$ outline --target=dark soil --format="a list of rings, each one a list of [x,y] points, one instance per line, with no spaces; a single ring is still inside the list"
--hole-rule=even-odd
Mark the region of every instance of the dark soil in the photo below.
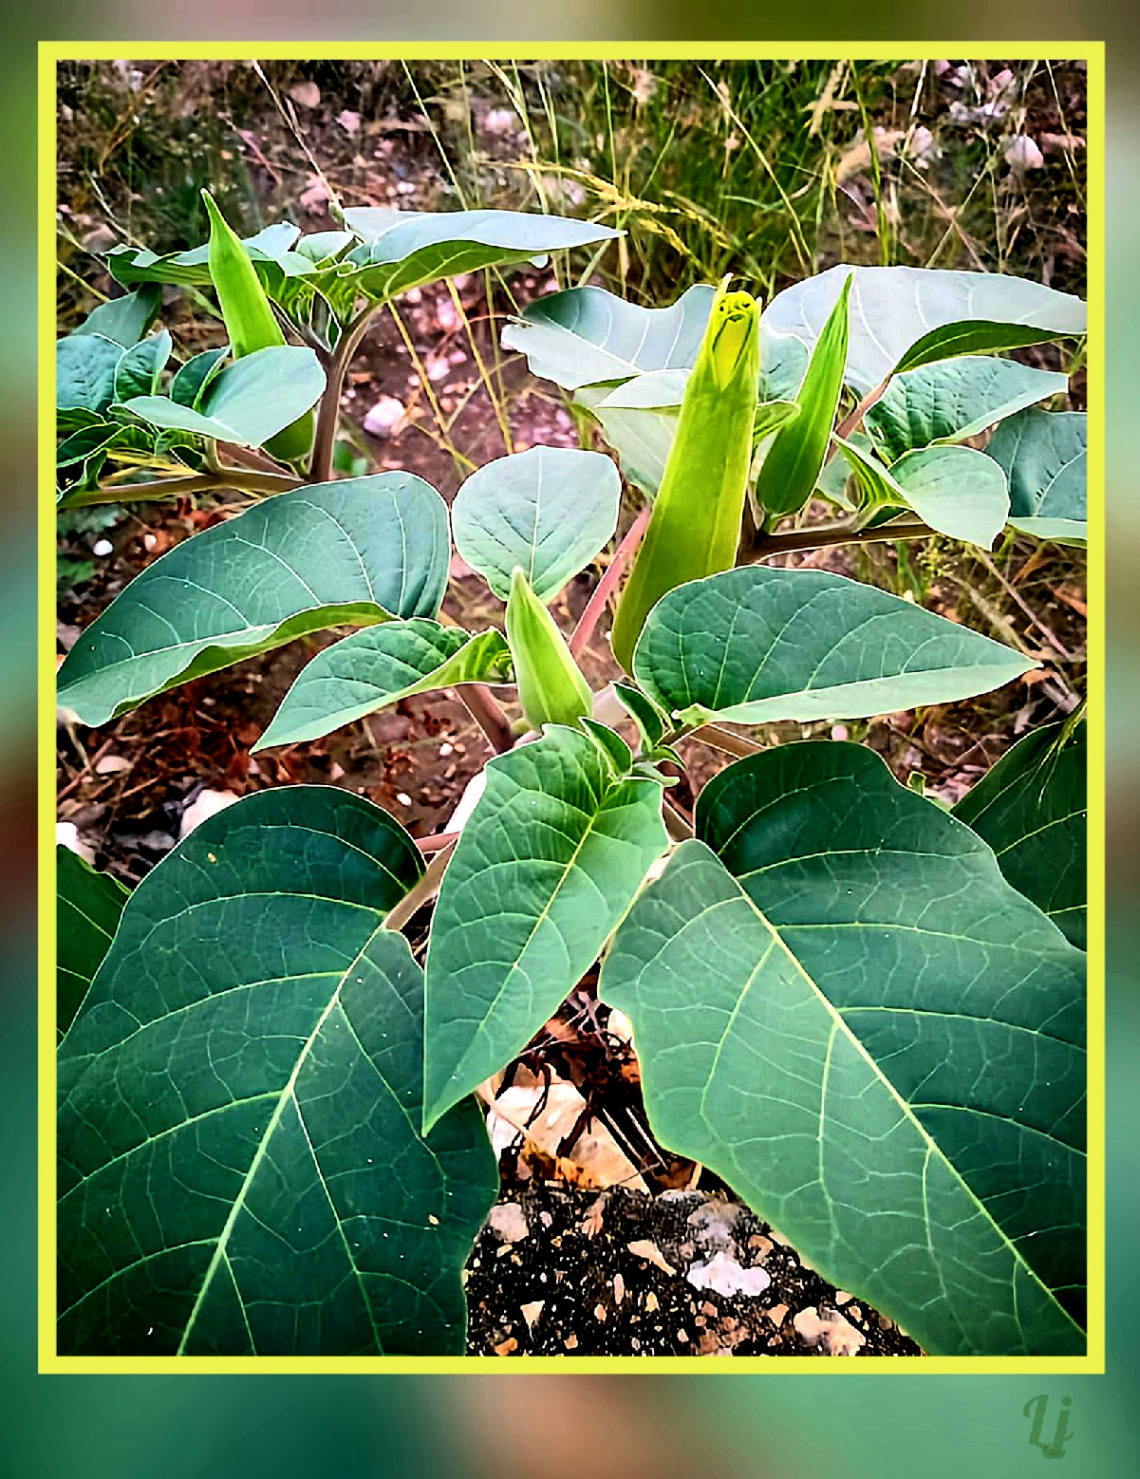
[[[699,1191],[668,1191],[655,1197],[620,1188],[599,1192],[536,1180],[499,1203],[476,1243],[466,1276],[470,1316],[469,1355],[922,1355],[893,1322],[820,1279],[771,1228],[738,1203]],[[766,1277],[770,1280],[759,1292],[724,1293],[704,1286],[710,1277],[728,1290],[734,1280],[756,1290]]]

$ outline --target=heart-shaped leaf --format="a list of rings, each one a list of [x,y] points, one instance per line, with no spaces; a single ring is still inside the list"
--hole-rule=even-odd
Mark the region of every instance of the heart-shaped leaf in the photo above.
[[[923,448],[935,442],[961,442],[1034,403],[1068,391],[1067,376],[1026,366],[1011,360],[982,356],[966,356],[895,375],[878,401],[866,411],[865,424],[890,463],[910,450]]]
[[[356,632],[318,654],[297,677],[255,750],[312,740],[413,694],[473,682],[504,682],[511,672],[510,650],[499,631],[489,630],[475,635],[419,617],[405,621],[392,621]]]
[[[97,306],[74,332],[78,335],[98,334],[115,342],[125,349],[133,347],[150,328],[162,306],[162,293],[156,285],[147,285],[134,292],[110,300]]]
[[[497,1190],[497,1175],[481,1116],[470,1102],[452,1111],[427,1140],[418,1134],[422,1094],[422,976],[403,937],[383,928],[383,919],[421,874],[418,850],[397,822],[362,798],[333,787],[296,787],[254,793],[202,824],[142,881],[125,909],[115,941],[59,1053],[59,1251],[60,1351],[69,1354],[341,1355],[463,1353],[465,1317],[460,1269]]]
[[[540,739],[490,761],[486,769],[486,787],[463,831],[446,873],[435,910],[426,968],[424,1129],[522,1050],[592,963],[666,843],[659,782],[629,773],[632,757],[620,737],[608,732],[605,744],[595,734],[549,725]]]
[[[1079,725],[1070,737],[1060,724],[1035,729],[1015,744],[958,803],[953,812],[992,847],[1003,873],[1010,883],[1048,914],[1073,944],[1084,950],[1087,938],[1087,745],[1085,725]]]
[[[127,889],[111,874],[98,872],[67,847],[61,845],[56,850],[57,1008],[56,1027],[60,1034],[66,1031],[77,1012],[109,948],[124,906],[129,896]]]
[[[680,586],[659,601],[650,614],[634,656],[634,674],[647,693],[683,726],[725,721],[750,724],[789,720],[804,722],[861,717],[961,699],[1001,686],[1034,666],[1018,652],[894,596],[845,577],[821,571],[743,567]]]
[[[393,617],[436,616],[445,590],[449,559],[446,507],[433,487],[409,473],[389,473],[305,487],[270,499],[186,541],[146,568],[74,644],[59,673],[59,700],[77,713],[82,723],[97,726],[159,692],[314,631],[340,625],[370,625]]]
[[[996,274],[899,267],[854,267],[843,263],[782,291],[771,301],[763,316],[762,329],[795,337],[810,347],[821,332],[846,278],[853,274],[846,381],[862,396],[878,386],[893,372],[958,356],[997,351],[1052,339],[1079,336],[1086,332],[1086,305],[1079,299],[1024,279]]]
[[[986,453],[1002,467],[1008,480],[1011,509],[1009,523],[1025,533],[1067,544],[1082,545],[1087,538],[1087,414],[1072,412],[1049,413],[1032,407],[1003,422],[986,446]]]
[[[685,842],[633,906],[605,958],[599,993],[632,1019],[650,1122],[660,1143],[711,1168],[832,1281],[890,1315],[931,1354],[1068,1355],[1083,1352],[1085,1063],[1084,959],[1038,909],[1005,882],[989,848],[942,809],[899,786],[876,754],[856,745],[819,743],[781,746],[731,766],[707,785],[696,806],[698,839]]]
[[[568,250],[616,238],[621,232],[599,224],[547,214],[493,210],[419,213],[370,208],[346,210],[345,221],[364,242],[337,269],[354,290],[378,301],[445,278],[497,266],[543,261],[551,251]]]
[[[313,406],[325,389],[326,377],[313,349],[291,346],[276,346],[262,349],[226,366],[206,382],[198,411],[169,397],[146,395],[125,401],[126,409],[157,427],[180,430],[249,447],[261,447]]]
[[[906,453],[887,470],[870,451],[856,443],[837,439],[841,452],[849,464],[867,504],[900,509],[910,508],[933,529],[990,550],[1009,518],[1010,501],[1004,476],[992,459],[971,448],[950,444],[932,445]]]
[[[121,345],[100,334],[71,334],[56,342],[56,404],[60,411],[104,412],[113,401],[116,369],[125,351]]]
[[[707,284],[694,285],[666,309],[646,309],[595,287],[575,288],[541,298],[529,304],[518,321],[507,326],[502,335],[503,347],[526,354],[531,373],[573,390],[586,385],[625,380],[646,371],[691,368],[700,347],[715,290]]]
[[[485,463],[464,482],[452,506],[452,525],[456,548],[466,563],[485,577],[496,597],[507,600],[513,567],[521,565],[535,594],[546,604],[553,600],[566,583],[597,555],[615,532],[621,494],[621,479],[611,459],[599,453],[569,448],[536,446],[528,450]]]

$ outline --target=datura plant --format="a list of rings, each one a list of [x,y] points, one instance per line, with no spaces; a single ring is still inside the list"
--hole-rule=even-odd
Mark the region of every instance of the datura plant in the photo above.
[[[221,518],[151,562],[77,638],[59,672],[59,701],[75,723],[97,728],[168,690],[310,633],[351,629],[304,666],[255,748],[310,742],[417,692],[451,689],[483,726],[490,758],[448,834],[418,840],[380,806],[335,785],[259,789],[198,826],[130,892],[66,855],[59,872],[58,1342],[62,1353],[185,1355],[462,1353],[466,1320],[461,1271],[498,1188],[479,1089],[514,1060],[579,983],[631,1020],[648,1122],[660,1145],[709,1168],[831,1281],[886,1313],[931,1354],[1065,1356],[1085,1350],[1085,739],[1079,715],[1024,737],[953,810],[901,784],[864,743],[782,735],[970,698],[1019,681],[1035,658],[846,574],[764,562],[790,550],[937,534],[987,549],[1016,533],[1078,545],[1085,541],[1085,417],[1064,409],[1067,378],[1009,357],[1018,347],[1084,335],[1083,304],[1029,280],[952,271],[836,266],[759,303],[747,292],[698,284],[667,308],[642,308],[589,285],[540,297],[507,326],[502,343],[564,392],[594,428],[590,446],[534,446],[473,470],[452,504],[410,471],[335,477],[337,415],[346,368],[374,316],[403,290],[606,242],[612,229],[548,214],[346,211],[342,231],[306,235],[280,222],[239,244],[210,201],[210,243],[166,256],[122,246],[108,263],[126,289],[58,343],[60,507],[228,494]],[[181,360],[157,319],[163,285],[217,294],[229,342]],[[462,630],[443,611],[453,547],[501,605],[500,619]],[[685,737],[733,756],[687,810],[672,798]],[[578,658],[613,599],[618,677],[591,692]],[[595,564],[604,571],[574,632],[560,630],[551,603]]]

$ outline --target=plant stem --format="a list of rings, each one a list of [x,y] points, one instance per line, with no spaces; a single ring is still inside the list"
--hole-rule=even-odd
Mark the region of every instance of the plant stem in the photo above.
[[[901,520],[872,528],[856,529],[849,523],[809,526],[783,533],[759,536],[746,555],[745,563],[753,563],[773,555],[794,551],[807,550],[843,544],[856,544],[928,537],[936,532],[918,520]]]
[[[315,483],[328,482],[332,475],[333,456],[345,375],[350,361],[372,321],[382,304],[369,303],[344,328],[328,363],[326,388],[321,398],[311,461],[309,481]]]
[[[512,748],[515,738],[510,721],[486,685],[473,683],[457,685],[455,692],[483,731],[496,754],[501,754]]]
[[[433,835],[425,838],[416,839],[417,846],[421,852],[426,853],[436,852],[446,847],[452,846],[458,839],[460,834],[457,830]]]
[[[383,920],[383,927],[388,930],[397,931],[403,928],[420,908],[431,901],[438,893],[453,850],[452,845],[438,851],[424,873],[413,887],[396,905]]]
[[[600,617],[625,568],[635,552],[645,532],[651,512],[650,505],[645,505],[615,551],[610,563],[590,598],[569,641],[570,654],[576,659],[588,643]]]
[[[670,801],[663,795],[663,817],[668,834],[672,840],[678,842],[691,839],[694,835],[692,827]]]
[[[61,504],[61,508],[73,508],[101,504],[154,500],[225,488],[262,493],[279,493],[293,490],[305,485],[301,480],[287,475],[228,470],[212,473],[100,487],[67,499]]]
[[[849,415],[836,427],[825,458],[825,464],[834,456],[837,449],[836,438],[847,439],[861,423],[866,412],[881,398],[887,387],[891,377],[887,378],[866,395]]]
[[[755,742],[726,730],[716,725],[706,725],[690,732],[686,737],[698,740],[712,747],[734,756],[743,758],[759,752],[763,747]]]

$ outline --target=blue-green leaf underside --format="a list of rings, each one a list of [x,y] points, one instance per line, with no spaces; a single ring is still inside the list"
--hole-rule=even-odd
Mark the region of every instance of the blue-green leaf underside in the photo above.
[[[99,304],[73,333],[77,335],[97,334],[118,344],[124,349],[129,349],[139,342],[155,320],[162,306],[162,295],[158,286],[148,284],[135,291]]]
[[[298,635],[339,625],[368,625],[393,617],[436,616],[445,591],[449,558],[446,506],[434,488],[414,475],[398,472],[308,486],[267,500],[181,544],[145,569],[75,643],[59,673],[59,699],[88,725],[99,725],[166,689],[287,642]]]
[[[689,369],[695,363],[715,290],[707,284],[696,284],[665,309],[643,308],[596,287],[575,288],[543,297],[528,305],[518,321],[507,326],[502,335],[502,346],[526,355],[531,373],[573,390],[583,386],[626,380],[647,371]]]
[[[845,279],[853,275],[850,303],[850,337],[845,379],[862,396],[881,384],[892,372],[958,356],[997,351],[1054,338],[1083,335],[1086,330],[1086,306],[1080,299],[1025,279],[997,274],[902,267],[853,267],[841,264],[789,287],[777,295],[763,313],[761,330],[795,336],[811,347],[825,323]]]
[[[441,279],[496,266],[505,266],[543,259],[552,251],[568,250],[617,238],[621,232],[601,224],[548,214],[497,210],[405,212],[382,208],[354,208],[345,212],[346,223],[365,242],[336,267],[337,273],[353,290],[379,301]]]
[[[1036,903],[1078,948],[1087,948],[1087,735],[1083,723],[1062,743],[1064,726],[1057,724],[1036,729],[1017,742],[956,805],[953,812],[991,846],[1009,883]]]
[[[1007,475],[1011,503],[1010,522],[1015,528],[1039,538],[1081,546],[1087,539],[1087,415],[1082,412],[1049,412],[1032,407],[1001,423],[988,444],[985,452],[1001,466]]]
[[[880,399],[866,411],[865,424],[888,461],[894,461],[905,453],[941,441],[961,442],[1027,407],[1068,390],[1068,377],[992,356],[966,356],[894,375]]]
[[[103,335],[95,333],[76,333],[58,340],[56,346],[56,404],[59,411],[102,413],[114,400],[115,372],[125,352],[121,345]]]
[[[749,724],[863,717],[934,703],[948,703],[996,688],[1027,671],[1033,664],[1018,652],[887,593],[842,576],[819,571],[770,569],[755,566],[738,568],[675,588],[653,608],[634,654],[634,671],[640,685],[660,707],[685,726],[724,721]]]
[[[425,1127],[509,1061],[552,1014],[593,961],[666,842],[658,781],[628,774],[632,756],[620,737],[607,730],[603,739],[561,726],[547,726],[541,739],[492,760],[486,768],[486,788],[464,830],[445,875],[434,915],[426,968]]]
[[[333,787],[298,787],[255,793],[203,824],[144,879],[124,911],[120,931],[60,1052],[58,1255],[61,1353],[115,1355],[333,1355],[462,1353],[466,1320],[460,1270],[495,1194],[497,1178],[481,1115],[470,1102],[453,1111],[426,1141],[421,1135],[422,977],[404,937],[383,928],[383,918],[420,875],[418,849],[395,821],[363,799]]]
[[[494,629],[476,635],[423,618],[391,622],[357,631],[317,655],[295,680],[255,750],[312,740],[413,694],[473,682],[504,682],[511,674],[510,652],[504,637]]]
[[[485,577],[495,595],[505,601],[509,594],[513,568],[521,567],[537,597],[547,604],[598,554],[615,532],[621,495],[621,479],[611,459],[599,453],[572,448],[539,446],[486,463],[465,480],[452,506],[452,526],[456,548],[465,562]]]
[[[252,447],[262,446],[312,407],[325,389],[326,376],[313,350],[295,346],[276,346],[259,350],[206,376],[198,394],[197,408],[172,397],[149,394],[133,396],[124,402],[127,409],[153,425]]]
[[[910,508],[934,530],[990,550],[1006,524],[1010,505],[1005,475],[992,459],[972,448],[953,444],[933,444],[905,452],[889,469],[879,462],[872,448],[836,438],[841,452],[851,469],[867,504],[881,504],[883,513]]]
[[[1054,1355],[1083,1352],[1085,1065],[1084,959],[1041,912],[1006,883],[989,848],[941,809],[897,785],[879,758],[862,747],[827,743],[784,746],[733,765],[713,780],[697,802],[697,839],[683,843],[630,910],[607,955],[599,992],[633,1021],[650,1121],[661,1143],[712,1168],[832,1281],[892,1316],[931,1354]]]

